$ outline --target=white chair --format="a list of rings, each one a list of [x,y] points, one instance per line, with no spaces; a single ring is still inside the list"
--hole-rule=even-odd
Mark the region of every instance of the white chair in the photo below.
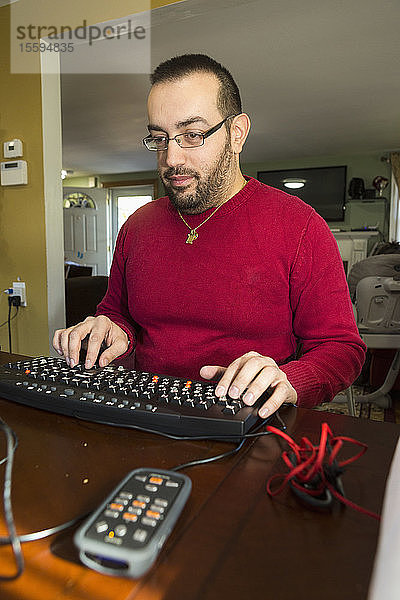
[[[389,394],[395,382],[400,370],[400,275],[398,273],[393,277],[372,276],[361,279],[356,288],[356,303],[357,323],[361,337],[369,348],[395,349],[396,353],[390,366],[384,382],[379,389],[371,393],[357,396],[357,402],[364,403],[374,403],[380,407],[387,408],[391,406],[391,398]]]
[[[391,404],[391,398],[389,394],[395,382],[400,371],[400,274],[396,273],[394,277],[371,276],[362,278],[355,286],[355,315],[360,334],[368,348],[395,349],[396,353],[388,370],[384,383],[375,391],[367,394],[355,395],[352,386],[336,396],[333,401],[340,403],[346,403],[351,417],[356,415],[356,402],[363,404],[368,403],[373,403],[382,408],[389,408]],[[400,265],[400,255],[396,256]]]

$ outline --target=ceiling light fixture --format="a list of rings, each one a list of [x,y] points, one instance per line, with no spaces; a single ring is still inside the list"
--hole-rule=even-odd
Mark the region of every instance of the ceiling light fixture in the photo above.
[[[301,178],[286,178],[282,180],[283,185],[288,188],[293,189],[298,189],[304,187],[306,180]]]

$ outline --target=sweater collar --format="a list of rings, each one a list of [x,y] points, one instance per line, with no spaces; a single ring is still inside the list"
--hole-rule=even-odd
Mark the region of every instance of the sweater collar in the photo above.
[[[258,180],[248,176],[244,176],[247,182],[245,186],[237,193],[220,207],[213,218],[220,218],[237,208],[237,207],[248,199],[255,191],[259,185]],[[184,215],[189,224],[193,227],[195,227],[212,213],[216,209],[212,207],[199,214],[194,214]],[[166,198],[168,202],[168,207],[171,212],[177,215],[177,211],[167,197]]]

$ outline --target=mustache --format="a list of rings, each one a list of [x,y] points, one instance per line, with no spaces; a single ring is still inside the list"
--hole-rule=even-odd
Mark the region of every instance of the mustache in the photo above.
[[[168,179],[174,176],[188,176],[193,177],[197,179],[199,179],[199,177],[198,173],[189,169],[186,169],[181,167],[177,167],[177,168],[170,167],[165,171],[164,172],[162,176],[163,178]]]

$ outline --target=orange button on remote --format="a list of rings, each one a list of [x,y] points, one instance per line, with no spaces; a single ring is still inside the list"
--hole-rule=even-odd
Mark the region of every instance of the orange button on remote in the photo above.
[[[122,515],[122,518],[127,521],[136,522],[138,518],[138,516],[134,514],[126,512]]]
[[[163,481],[163,479],[159,477],[150,477],[149,482],[153,484],[161,485]]]
[[[159,512],[156,512],[151,510],[147,510],[146,512],[146,516],[152,518],[159,520],[161,516]]]

